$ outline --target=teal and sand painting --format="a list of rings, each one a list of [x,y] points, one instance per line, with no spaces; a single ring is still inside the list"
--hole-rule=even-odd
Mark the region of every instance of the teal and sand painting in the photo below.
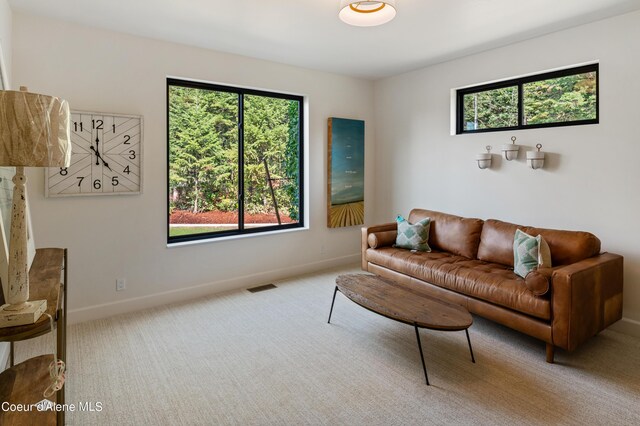
[[[338,118],[329,118],[328,122],[329,156],[328,191],[329,206],[328,211],[328,226],[332,228],[359,225],[364,224],[364,121]]]

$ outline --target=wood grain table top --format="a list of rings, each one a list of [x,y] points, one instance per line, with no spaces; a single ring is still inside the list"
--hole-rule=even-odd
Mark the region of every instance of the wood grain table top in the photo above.
[[[336,284],[339,290],[348,298],[359,305],[374,312],[397,321],[425,328],[437,330],[454,331],[467,329],[472,325],[473,319],[469,312],[462,306],[442,301],[392,281],[374,275],[358,274],[346,274],[336,277]]]

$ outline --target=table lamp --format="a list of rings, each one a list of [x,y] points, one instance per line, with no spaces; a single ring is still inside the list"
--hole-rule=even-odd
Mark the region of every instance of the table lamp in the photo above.
[[[24,167],[69,167],[71,151],[69,106],[66,101],[58,98],[28,92],[26,87],[21,87],[19,91],[0,91],[0,166],[15,166],[16,170],[13,180],[14,186],[12,205],[8,264],[8,291],[5,298],[7,303],[0,308],[0,328],[34,323],[46,309],[46,300],[29,301],[29,286],[27,244],[27,223]]]

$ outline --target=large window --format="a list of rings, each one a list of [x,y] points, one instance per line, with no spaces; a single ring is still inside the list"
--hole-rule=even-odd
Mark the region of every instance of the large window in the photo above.
[[[167,79],[168,131],[168,243],[224,236],[278,230],[303,226],[303,97],[172,79]]]
[[[457,91],[457,133],[468,133],[559,126],[589,124],[598,123],[598,63],[579,67],[462,89]]]

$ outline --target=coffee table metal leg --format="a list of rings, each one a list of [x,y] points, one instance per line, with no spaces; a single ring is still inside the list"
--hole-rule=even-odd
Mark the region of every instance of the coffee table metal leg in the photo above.
[[[420,353],[423,369],[425,376],[427,386],[428,385],[430,385],[427,372],[426,365],[424,359],[422,347],[417,324],[414,324],[415,331],[416,333],[417,341]]]
[[[336,285],[334,292],[331,306],[329,315],[328,322],[326,323],[330,324],[330,321],[335,300],[338,289],[338,288]]]
[[[470,338],[468,331],[468,329],[465,329],[465,331],[468,343],[471,356],[472,362],[475,363],[475,360],[473,352],[471,343]]]

